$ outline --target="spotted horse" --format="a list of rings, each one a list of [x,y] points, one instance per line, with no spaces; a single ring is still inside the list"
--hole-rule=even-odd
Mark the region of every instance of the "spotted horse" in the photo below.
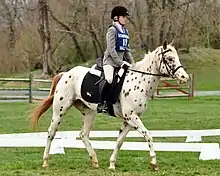
[[[141,115],[146,111],[148,100],[152,95],[159,82],[160,79],[164,74],[175,79],[180,83],[184,83],[188,81],[189,77],[182,66],[180,62],[178,54],[172,43],[168,44],[166,40],[165,40],[162,45],[158,47],[153,51],[146,54],[143,59],[133,65],[127,73],[119,95],[118,100],[113,106],[115,115],[122,120],[120,132],[116,142],[116,145],[110,158],[110,164],[109,169],[115,170],[116,158],[117,154],[121,147],[126,136],[131,129],[134,129],[141,133],[149,146],[150,164],[153,170],[158,170],[159,168],[157,164],[156,155],[153,145],[153,139],[150,133],[141,120]],[[89,154],[93,167],[98,168],[99,166],[96,154],[89,141],[89,135],[92,125],[97,113],[96,109],[98,104],[94,103],[89,103],[82,98],[81,91],[81,86],[85,76],[91,68],[81,66],[77,66],[66,72],[60,73],[55,76],[52,83],[50,93],[32,112],[32,123],[36,126],[42,114],[52,105],[53,113],[51,123],[48,130],[48,137],[43,156],[43,167],[49,167],[49,152],[51,145],[53,139],[64,115],[71,106],[73,106],[81,112],[83,116],[83,125],[80,134],[80,136]]]

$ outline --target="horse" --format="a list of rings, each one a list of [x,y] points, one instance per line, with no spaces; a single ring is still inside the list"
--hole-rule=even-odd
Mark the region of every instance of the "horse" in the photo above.
[[[144,138],[148,144],[149,147],[150,163],[151,168],[155,171],[159,169],[156,158],[156,153],[153,146],[153,139],[150,133],[141,120],[142,115],[147,109],[148,100],[150,99],[159,83],[160,78],[163,76],[171,77],[181,84],[188,82],[189,76],[186,72],[181,64],[177,51],[173,45],[173,43],[168,44],[166,40],[154,50],[145,54],[143,59],[133,64],[127,71],[121,90],[118,97],[118,101],[113,106],[116,116],[122,120],[120,130],[115,147],[110,158],[110,164],[109,169],[115,170],[115,166],[118,152],[120,149],[126,136],[131,129],[137,130]],[[86,74],[92,68],[81,66],[76,66],[68,71],[57,74],[53,79],[50,92],[47,98],[44,99],[41,104],[36,107],[32,112],[32,122],[35,127],[38,123],[39,119],[44,112],[52,105],[53,113],[51,123],[48,129],[48,137],[43,156],[43,163],[42,167],[49,167],[49,152],[52,141],[60,124],[62,119],[69,108],[73,106],[81,112],[83,116],[83,123],[81,131],[79,135],[85,146],[91,160],[92,165],[95,169],[99,167],[97,156],[89,141],[89,136],[92,125],[97,113],[97,103],[91,103],[84,100],[81,95],[82,82]]]

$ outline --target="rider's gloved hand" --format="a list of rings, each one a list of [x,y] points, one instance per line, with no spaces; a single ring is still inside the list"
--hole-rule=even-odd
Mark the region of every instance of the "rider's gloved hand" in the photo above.
[[[131,67],[131,64],[125,61],[122,62],[124,63],[120,66],[124,69],[129,69],[127,68]]]

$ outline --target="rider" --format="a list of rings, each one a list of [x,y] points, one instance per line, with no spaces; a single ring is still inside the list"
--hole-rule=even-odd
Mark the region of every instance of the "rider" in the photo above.
[[[126,16],[129,16],[128,10],[125,7],[121,6],[117,6],[112,9],[111,16],[112,21],[113,19],[113,24],[109,27],[106,36],[107,44],[107,48],[105,52],[104,51],[103,63],[103,67],[104,71],[105,79],[101,86],[100,87],[100,96],[98,105],[97,110],[98,113],[103,112],[107,112],[107,107],[106,103],[103,99],[103,95],[106,87],[108,87],[108,85],[112,83],[113,79],[114,68],[121,68],[128,69],[134,62],[133,57],[130,51],[129,46],[129,35],[128,31],[125,27],[126,20]]]

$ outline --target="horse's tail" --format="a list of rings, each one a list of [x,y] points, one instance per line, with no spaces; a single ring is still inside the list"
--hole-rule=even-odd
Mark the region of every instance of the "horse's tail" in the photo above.
[[[47,111],[49,109],[53,102],[54,94],[57,84],[63,75],[63,71],[62,73],[60,73],[54,76],[51,87],[50,92],[47,98],[43,99],[41,103],[42,104],[40,104],[36,107],[35,107],[31,113],[31,118],[30,116],[32,125],[33,129],[34,128],[37,126],[39,119],[43,113]]]

